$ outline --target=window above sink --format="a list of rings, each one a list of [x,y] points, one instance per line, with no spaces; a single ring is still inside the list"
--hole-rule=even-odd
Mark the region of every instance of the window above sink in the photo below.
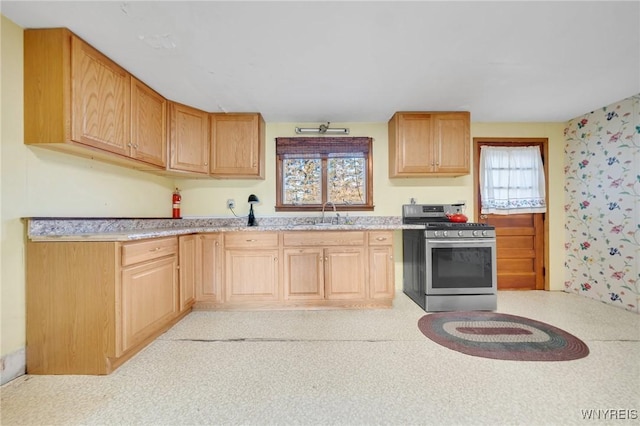
[[[276,138],[277,183],[276,188],[276,211],[321,211],[323,205],[329,203],[334,204],[337,211],[373,211],[372,164],[372,139],[365,137],[297,137],[295,138]]]

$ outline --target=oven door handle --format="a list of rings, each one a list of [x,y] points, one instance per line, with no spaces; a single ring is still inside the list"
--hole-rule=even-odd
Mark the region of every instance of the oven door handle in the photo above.
[[[496,238],[484,238],[482,239],[452,239],[448,240],[442,239],[427,239],[426,242],[428,244],[439,244],[456,245],[460,245],[465,244],[475,246],[483,246],[492,245],[496,243]]]

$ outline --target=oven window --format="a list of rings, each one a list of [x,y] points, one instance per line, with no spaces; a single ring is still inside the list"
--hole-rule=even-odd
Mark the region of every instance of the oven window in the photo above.
[[[432,289],[455,289],[478,288],[492,288],[492,264],[491,247],[466,247],[444,248],[433,247],[431,251],[432,283]]]

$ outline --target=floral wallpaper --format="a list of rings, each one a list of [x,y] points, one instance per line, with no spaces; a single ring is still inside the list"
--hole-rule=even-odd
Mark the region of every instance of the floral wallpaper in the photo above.
[[[639,94],[569,121],[565,130],[565,260],[565,291],[575,293],[632,311],[640,313],[640,269],[638,265],[640,254],[640,94]]]

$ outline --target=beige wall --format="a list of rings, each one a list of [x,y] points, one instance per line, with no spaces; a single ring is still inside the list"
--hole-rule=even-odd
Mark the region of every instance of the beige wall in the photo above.
[[[0,215],[2,236],[0,297],[1,309],[1,334],[0,347],[2,356],[25,347],[25,289],[24,226],[20,218],[38,216],[80,216],[85,217],[106,216],[115,217],[119,216],[168,217],[171,211],[171,194],[174,182],[170,179],[38,148],[28,147],[23,144],[23,30],[2,15],[1,36],[1,59],[2,63],[1,86],[1,198],[2,202]]]
[[[170,194],[175,184],[183,190],[183,216],[229,216],[225,200],[235,198],[237,215],[246,215],[248,208],[246,201],[251,192],[259,196],[261,202],[256,208],[256,217],[275,215],[275,168],[274,137],[293,136],[296,124],[314,126],[318,123],[267,123],[266,179],[262,181],[246,180],[175,180],[23,145],[22,90],[22,29],[2,17],[1,135],[2,139],[1,166],[1,222],[2,226],[1,267],[1,356],[25,347],[25,314],[24,229],[20,218],[32,216],[122,216],[153,217],[170,215]],[[468,205],[467,214],[473,215],[473,175],[453,178],[407,179],[388,179],[387,123],[331,123],[335,127],[349,127],[352,135],[374,137],[374,192],[375,211],[367,214],[398,216],[402,205],[413,197],[420,203],[446,203],[464,200]],[[550,141],[550,181],[563,183],[563,123],[542,124],[538,123],[472,123],[472,136],[515,137],[548,137]],[[551,239],[549,246],[551,289],[561,291],[563,278],[563,185],[551,185],[549,223]],[[402,285],[402,269],[401,244],[396,245],[396,285],[399,290]],[[395,237],[400,238],[401,234],[398,230]]]

